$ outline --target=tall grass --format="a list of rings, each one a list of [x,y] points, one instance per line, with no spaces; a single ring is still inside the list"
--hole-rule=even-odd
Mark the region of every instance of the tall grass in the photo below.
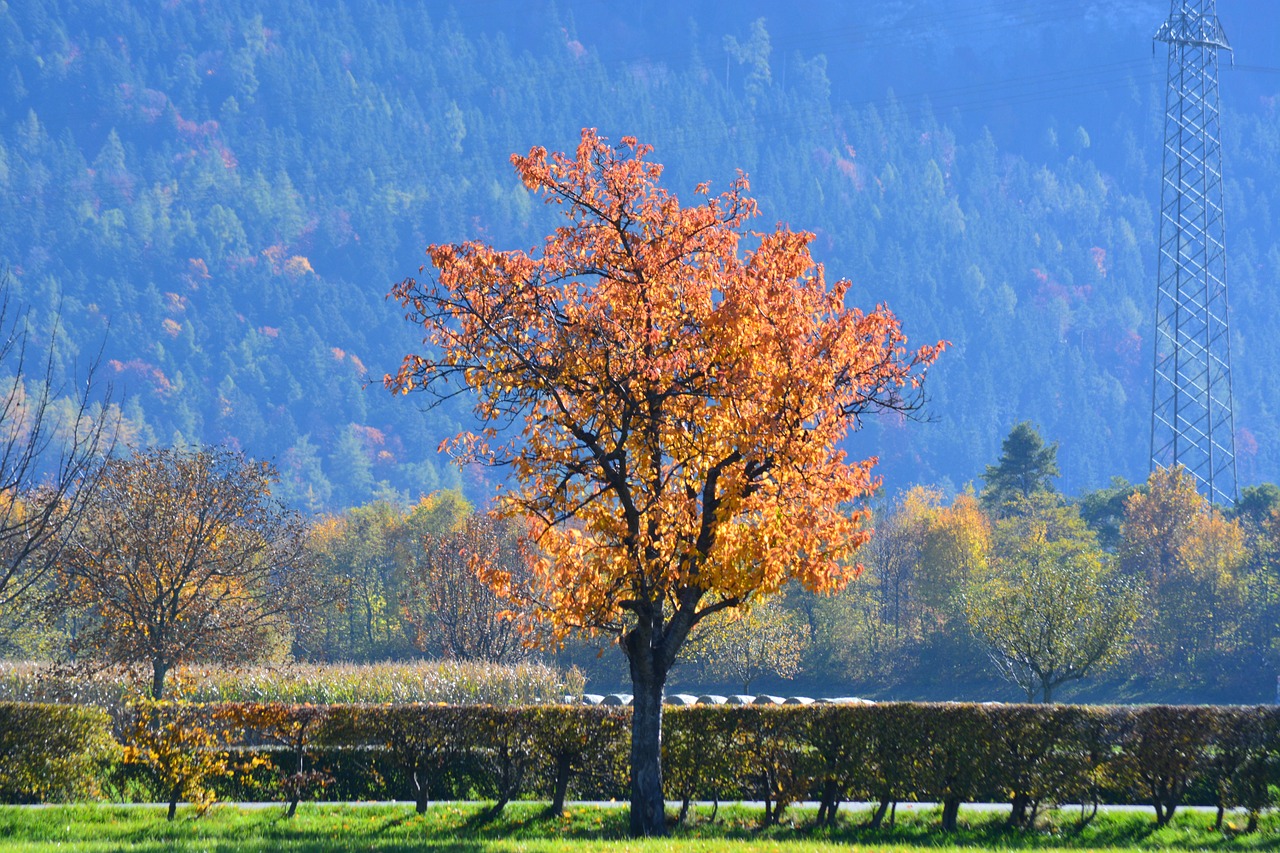
[[[189,700],[201,702],[234,701],[274,701],[290,703],[428,703],[513,705],[558,702],[566,695],[581,695],[585,680],[577,670],[562,672],[544,664],[526,663],[505,666],[452,661],[416,661],[369,664],[292,664],[234,667],[203,666],[186,668],[171,676],[172,682],[180,681]],[[86,704],[112,708],[136,693],[151,680],[149,674],[135,668],[0,662],[0,700]]]

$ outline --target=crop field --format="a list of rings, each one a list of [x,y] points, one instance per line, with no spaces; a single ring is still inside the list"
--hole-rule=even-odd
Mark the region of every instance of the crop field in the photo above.
[[[545,665],[534,663],[499,666],[463,662],[425,661],[367,664],[292,664],[230,667],[196,666],[183,668],[173,676],[187,700],[197,702],[239,701],[328,704],[337,703],[429,703],[509,705],[558,701],[565,694],[580,694],[584,686],[582,676],[574,671],[564,673]],[[65,702],[111,707],[138,693],[148,676],[140,670],[125,668],[59,667],[53,664],[0,662],[0,700],[32,702]]]
[[[1053,811],[1034,831],[1008,830],[1003,811],[964,811],[956,833],[939,833],[937,810],[900,811],[896,827],[874,831],[859,828],[863,818],[857,811],[846,814],[834,830],[812,830],[813,813],[802,809],[792,810],[780,825],[761,829],[761,811],[741,806],[697,809],[685,825],[673,827],[669,838],[644,841],[628,840],[626,809],[595,805],[573,805],[562,818],[543,817],[540,803],[517,803],[491,822],[480,821],[483,805],[443,803],[418,816],[409,805],[303,805],[293,819],[286,819],[278,807],[250,808],[222,805],[201,816],[185,807],[171,824],[161,808],[84,805],[41,808],[0,807],[0,850],[27,851],[197,851],[329,851],[348,850],[569,851],[588,850],[649,851],[684,850],[744,853],[862,848],[879,851],[904,850],[1274,850],[1280,847],[1280,829],[1274,816],[1266,817],[1259,832],[1244,834],[1229,816],[1222,831],[1213,830],[1213,814],[1201,811],[1180,814],[1169,826],[1156,830],[1151,813],[1139,811],[1103,813],[1081,828],[1077,810]]]

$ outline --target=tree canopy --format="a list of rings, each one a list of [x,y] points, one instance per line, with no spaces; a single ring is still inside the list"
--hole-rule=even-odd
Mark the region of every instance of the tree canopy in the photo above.
[[[511,159],[525,186],[559,208],[566,221],[535,250],[502,252],[476,241],[430,246],[434,281],[404,280],[392,290],[411,322],[425,329],[423,354],[410,354],[386,384],[400,393],[423,389],[437,400],[473,388],[482,434],[461,434],[451,445],[460,458],[508,467],[511,485],[497,498],[500,514],[527,517],[539,552],[527,584],[518,587],[500,568],[486,574],[496,591],[526,602],[535,625],[554,641],[575,630],[612,632],[628,658],[636,699],[632,748],[632,831],[644,835],[663,832],[660,743],[662,685],[691,629],[706,616],[775,592],[790,580],[819,591],[840,589],[859,571],[852,556],[870,535],[857,502],[875,490],[874,459],[850,460],[840,444],[868,411],[914,407],[924,372],[942,350],[941,343],[909,351],[897,318],[886,308],[846,308],[847,280],[830,285],[808,251],[814,235],[781,228],[744,239],[744,223],[758,211],[742,173],[718,196],[704,182],[695,189],[700,202],[686,207],[659,184],[662,167],[648,160],[652,148],[626,137],[615,147],[588,128],[574,153],[549,155],[542,147]],[[516,429],[499,436],[496,428],[514,422]]]
[[[166,449],[143,451],[101,462],[100,489],[60,564],[63,594],[56,605],[80,611],[86,619],[74,642],[80,653],[115,663],[142,663],[152,666],[152,696],[162,696],[166,674],[176,665],[202,661],[242,662],[262,656],[274,635],[270,628],[324,598],[312,584],[303,587],[305,526],[297,514],[284,508],[269,493],[275,474],[271,467],[224,448],[190,450]]]

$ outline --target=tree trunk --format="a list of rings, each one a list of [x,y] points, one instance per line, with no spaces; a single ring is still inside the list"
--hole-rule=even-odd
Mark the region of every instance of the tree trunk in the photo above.
[[[841,802],[841,793],[839,783],[833,779],[827,779],[824,783],[821,795],[821,800],[816,819],[816,825],[831,827],[835,826],[837,813]]]
[[[1027,810],[1030,804],[1030,797],[1024,793],[1018,792],[1013,795],[1011,806],[1011,811],[1006,825],[1013,827],[1024,827],[1028,824]]]
[[[631,667],[634,693],[632,718],[631,767],[631,799],[630,830],[633,837],[665,836],[666,830],[661,761],[662,694],[664,681],[654,675],[651,667],[640,665],[633,658]]]
[[[171,791],[168,805],[167,820],[171,822],[175,819],[177,806],[181,795],[181,786],[174,786]]]
[[[960,805],[960,798],[953,796],[948,796],[944,798],[942,815],[942,831],[952,832],[957,829],[958,810]]]
[[[424,814],[428,810],[429,802],[429,781],[424,767],[419,766],[414,768],[412,779],[415,796],[415,809],[417,814]]]
[[[890,798],[884,797],[880,799],[879,804],[872,814],[866,826],[870,830],[880,829],[884,818],[889,809],[890,803]]]
[[[482,816],[482,822],[486,822],[497,818],[509,803],[512,798],[519,795],[522,785],[524,769],[524,764],[519,756],[512,756],[509,748],[503,747],[500,751],[501,769],[496,801]]]
[[[555,770],[552,801],[546,812],[548,816],[557,817],[563,815],[568,783],[571,775],[571,768],[572,762],[568,756],[557,756],[555,760]]]
[[[162,698],[164,683],[169,667],[166,662],[159,660],[153,660],[153,677],[151,694],[154,700],[159,700]]]

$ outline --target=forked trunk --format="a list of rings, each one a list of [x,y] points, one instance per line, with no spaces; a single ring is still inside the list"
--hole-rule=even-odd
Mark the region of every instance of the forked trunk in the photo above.
[[[820,803],[815,822],[817,826],[834,827],[836,819],[841,800],[841,793],[838,781],[831,779],[826,779],[823,785]]]

